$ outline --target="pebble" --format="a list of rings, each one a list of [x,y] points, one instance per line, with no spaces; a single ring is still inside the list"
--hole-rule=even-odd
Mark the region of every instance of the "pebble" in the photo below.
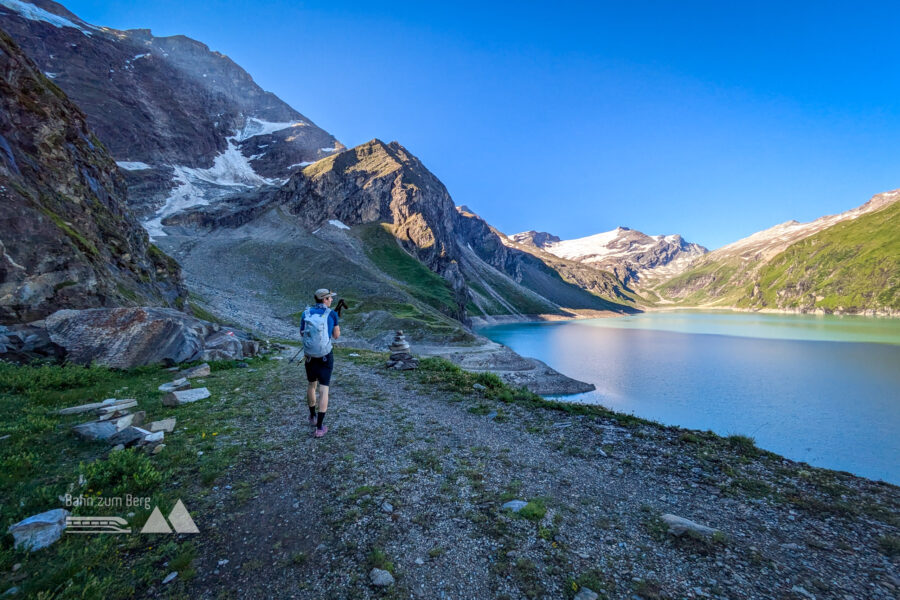
[[[487,388],[482,384],[478,383],[474,383],[476,384],[473,384],[473,389],[478,390],[483,390]]]
[[[574,600],[597,600],[599,596],[595,592],[588,588],[584,587],[575,595]]]
[[[177,577],[178,573],[176,572],[171,572],[164,578],[162,582],[163,584],[167,584],[174,580]]]
[[[418,565],[424,565],[424,560],[421,558],[416,558],[414,562]]]
[[[387,502],[385,502],[381,505],[381,508],[384,512],[388,513],[392,513],[393,511],[393,505]]]
[[[517,513],[523,508],[527,505],[527,502],[522,500],[512,500],[502,505],[502,510],[511,510],[512,512]]]
[[[369,575],[372,584],[378,587],[386,587],[394,584],[395,580],[389,571],[376,568],[373,568]]]

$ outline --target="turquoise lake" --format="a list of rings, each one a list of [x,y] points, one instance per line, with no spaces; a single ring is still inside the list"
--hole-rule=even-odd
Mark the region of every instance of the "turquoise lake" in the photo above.
[[[480,328],[478,332],[527,356],[538,358],[564,374],[596,385],[596,391],[558,399],[596,404],[670,425],[713,431],[722,435],[739,434],[752,436],[760,447],[809,464],[900,484],[900,319],[725,312],[671,311],[603,319],[498,325]]]

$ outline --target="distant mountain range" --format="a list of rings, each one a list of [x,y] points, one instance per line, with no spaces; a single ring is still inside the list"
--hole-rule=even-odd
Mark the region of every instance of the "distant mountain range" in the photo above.
[[[56,199],[51,212],[23,208],[16,220],[0,221],[0,235],[9,267],[0,270],[2,319],[7,322],[40,316],[58,306],[185,302],[177,265],[151,244],[135,224],[138,216],[157,244],[181,265],[191,296],[186,308],[213,313],[273,335],[291,335],[290,318],[319,286],[336,287],[354,307],[348,318],[357,334],[371,341],[398,327],[421,339],[465,338],[472,319],[529,318],[539,314],[567,317],[605,311],[624,313],[657,306],[729,306],[753,309],[892,312],[898,307],[896,192],[880,195],[859,209],[806,224],[786,223],[710,253],[678,235],[649,235],[624,227],[571,241],[537,230],[506,236],[465,206],[456,206],[444,185],[404,145],[373,140],[349,150],[295,109],[258,87],[246,72],[226,57],[185,36],[153,37],[148,30],[120,31],[88,24],[53,1],[0,0],[0,23],[33,59],[34,85],[50,91],[30,98],[35,116],[8,120],[0,144],[0,181],[24,197],[39,197],[57,181],[84,182]],[[91,263],[67,279],[34,257],[48,251],[59,260]],[[42,229],[42,240],[67,240],[29,249],[21,232]],[[21,292],[40,281],[46,301],[22,304]],[[25,140],[38,125],[47,132],[38,151]],[[93,145],[86,150],[69,140],[73,126]],[[13,164],[46,165],[76,151],[76,155],[41,169],[14,169]],[[121,240],[111,233],[98,235],[114,222]],[[65,105],[66,118],[54,116]]]
[[[657,277],[679,273],[693,260],[709,251],[700,245],[684,241],[680,235],[652,236],[624,227],[619,227],[614,230],[571,240],[563,240],[549,233],[530,231],[513,235],[509,238],[518,243],[537,247],[556,256],[612,272],[626,285],[636,282],[651,272]]]

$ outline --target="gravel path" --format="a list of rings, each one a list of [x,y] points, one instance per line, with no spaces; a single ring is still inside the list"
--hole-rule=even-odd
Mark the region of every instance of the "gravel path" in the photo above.
[[[478,390],[462,397],[421,382],[418,372],[388,372],[365,355],[359,359],[338,359],[325,439],[313,439],[306,421],[303,369],[285,363],[276,371],[284,392],[260,401],[254,419],[268,430],[253,463],[237,465],[216,486],[218,514],[213,527],[198,538],[199,553],[190,596],[204,598],[442,598],[446,599],[523,598],[572,598],[583,584],[609,598],[840,598],[898,598],[898,488],[781,459],[744,448],[724,449],[724,441],[708,442],[704,434],[643,424],[625,426],[610,418],[523,407],[484,399]],[[660,518],[669,512],[722,531],[711,538],[673,537]],[[373,566],[394,571],[394,585],[375,588],[368,578]],[[514,497],[531,503],[518,515],[500,507]]]

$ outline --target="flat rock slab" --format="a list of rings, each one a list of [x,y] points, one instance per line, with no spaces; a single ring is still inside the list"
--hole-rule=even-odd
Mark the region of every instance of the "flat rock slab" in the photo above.
[[[663,514],[661,518],[667,524],[669,533],[677,537],[679,537],[687,533],[706,537],[715,534],[718,530],[705,526],[699,524],[695,522],[685,518],[670,514]]]
[[[74,426],[73,429],[78,435],[86,439],[95,440],[105,440],[116,434],[118,430],[114,422],[106,421],[94,421]]]
[[[599,595],[588,588],[583,588],[575,595],[574,600],[597,600]]]
[[[57,410],[57,414],[63,415],[76,414],[86,412],[100,408],[105,404],[102,402],[98,402],[96,403],[92,403],[71,407],[65,408],[58,411]]]
[[[32,552],[51,545],[60,538],[66,526],[66,521],[69,511],[62,509],[55,509],[32,516],[12,525],[8,528],[8,532],[14,536],[14,544],[16,548],[21,547]]]
[[[163,420],[151,422],[149,425],[149,430],[152,432],[162,431],[165,432],[172,432],[176,424],[176,418],[169,418]]]
[[[191,388],[191,385],[187,378],[182,377],[171,382],[165,383],[159,386],[158,389],[159,391],[168,393],[169,392],[185,390]]]
[[[164,437],[164,431],[157,431],[145,436],[142,443],[155,443],[163,441]]]
[[[164,397],[162,402],[166,406],[178,406],[184,404],[190,403],[210,397],[209,389],[205,388],[200,388],[181,391],[170,392]]]
[[[205,377],[210,375],[211,371],[209,364],[205,363],[197,366],[186,370],[180,373],[183,379],[188,379],[201,377]]]

